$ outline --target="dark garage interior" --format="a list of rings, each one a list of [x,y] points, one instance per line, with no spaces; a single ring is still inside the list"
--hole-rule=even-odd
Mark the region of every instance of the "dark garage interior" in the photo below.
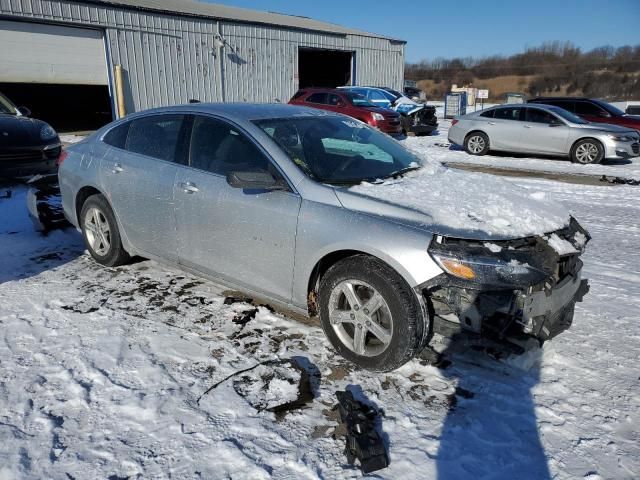
[[[51,125],[59,132],[70,132],[94,130],[112,121],[112,110],[108,87],[99,85],[75,85],[24,83],[0,83],[0,92],[4,93],[16,106],[24,106],[30,109],[33,117],[45,121]]]
[[[299,88],[318,87],[325,87],[334,88],[340,86],[351,84],[352,58],[353,52],[338,51],[319,49],[299,48],[298,57]]]

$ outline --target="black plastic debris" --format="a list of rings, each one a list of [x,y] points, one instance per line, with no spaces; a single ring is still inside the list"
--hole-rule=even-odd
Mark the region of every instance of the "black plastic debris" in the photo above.
[[[240,325],[244,325],[250,321],[255,318],[255,317],[258,312],[258,308],[252,308],[243,311],[238,314],[232,319],[233,323]]]
[[[346,435],[345,452],[349,464],[354,465],[356,458],[359,462],[361,470],[365,474],[385,468],[389,465],[389,458],[383,440],[375,426],[379,411],[355,399],[351,391],[337,391],[336,395],[339,402],[336,407],[339,411],[341,422],[346,428]]]
[[[53,230],[65,228],[70,226],[64,215],[62,206],[60,190],[57,181],[57,176],[51,175],[49,176],[38,176],[28,182],[30,187],[27,193],[27,205],[30,216],[36,230],[47,233]]]

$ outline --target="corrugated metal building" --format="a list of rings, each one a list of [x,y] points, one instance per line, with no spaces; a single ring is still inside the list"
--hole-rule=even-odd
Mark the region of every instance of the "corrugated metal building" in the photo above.
[[[0,89],[10,96],[31,94],[30,101],[65,101],[67,105],[92,103],[100,96],[105,97],[102,107],[114,111],[114,68],[120,64],[124,73],[124,98],[127,112],[158,106],[188,102],[189,98],[204,101],[253,101],[258,102],[287,101],[300,86],[336,86],[340,84],[383,85],[401,89],[403,84],[404,54],[405,42],[306,18],[236,8],[187,0],[106,0],[102,1],[0,0]]]

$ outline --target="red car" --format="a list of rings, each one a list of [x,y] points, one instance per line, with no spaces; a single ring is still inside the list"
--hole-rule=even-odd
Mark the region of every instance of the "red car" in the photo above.
[[[388,134],[394,136],[403,134],[400,115],[394,111],[378,107],[374,105],[361,95],[342,90],[325,88],[308,88],[299,90],[288,103],[290,104],[321,109],[344,114],[359,120]]]
[[[542,103],[559,107],[578,115],[588,122],[611,124],[633,129],[640,131],[640,116],[632,115],[628,115],[614,106],[602,101],[588,98],[558,97],[538,97],[529,101],[529,103]]]

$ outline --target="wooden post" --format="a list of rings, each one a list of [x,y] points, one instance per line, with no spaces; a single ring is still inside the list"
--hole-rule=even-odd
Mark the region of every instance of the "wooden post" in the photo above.
[[[125,104],[124,97],[124,88],[123,71],[121,65],[115,65],[115,82],[116,98],[117,110],[118,118],[123,118],[126,114]]]

